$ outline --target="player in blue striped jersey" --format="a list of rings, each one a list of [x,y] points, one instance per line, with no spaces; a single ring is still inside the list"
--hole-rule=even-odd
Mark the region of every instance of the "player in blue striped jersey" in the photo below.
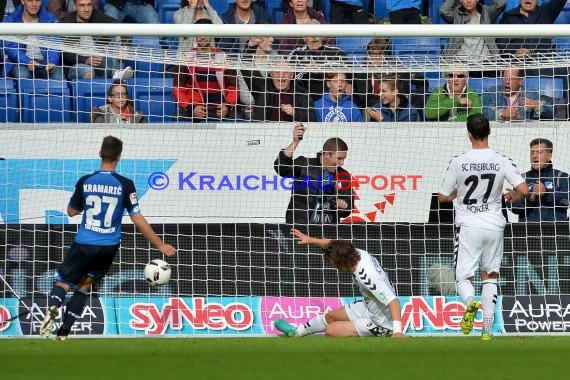
[[[163,242],[157,235],[141,213],[133,181],[114,172],[121,157],[123,142],[116,137],[108,136],[103,139],[100,152],[101,162],[100,170],[79,179],[67,208],[67,213],[71,217],[84,213],[74,241],[57,271],[54,284],[49,296],[47,314],[40,327],[40,335],[50,337],[54,327],[54,321],[65,299],[66,293],[73,289],[73,295],[68,302],[61,326],[56,334],[60,340],[65,340],[77,318],[81,316],[92,285],[103,279],[109,269],[120,246],[122,217],[126,210],[139,231],[162,253],[168,257],[176,254],[175,248]]]
[[[308,236],[293,228],[291,233],[298,238],[300,245],[316,245],[323,249],[325,257],[330,261],[331,265],[341,272],[352,272],[354,280],[365,299],[347,304],[343,307],[315,317],[302,325],[295,327],[281,319],[276,319],[274,323],[276,328],[288,336],[304,336],[312,334],[325,332],[326,336],[339,337],[369,336],[390,337],[404,337],[402,330],[400,304],[392,284],[387,275],[374,257],[367,252],[356,248],[353,244],[347,241],[322,239]]]

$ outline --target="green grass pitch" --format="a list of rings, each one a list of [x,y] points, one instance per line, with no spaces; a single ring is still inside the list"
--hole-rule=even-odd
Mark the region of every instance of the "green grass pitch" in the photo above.
[[[288,338],[255,338],[105,339],[70,339],[65,342],[35,339],[0,339],[0,379],[12,380],[55,379],[106,380],[110,379],[165,380],[170,379],[185,380],[220,379],[245,380],[316,379],[341,380],[377,379],[382,380],[410,379],[465,380],[475,379],[494,380],[567,379],[569,370],[570,337],[500,337],[490,342],[481,342],[478,337],[436,338],[414,337],[406,339],[367,338],[342,339],[311,337],[302,339]]]

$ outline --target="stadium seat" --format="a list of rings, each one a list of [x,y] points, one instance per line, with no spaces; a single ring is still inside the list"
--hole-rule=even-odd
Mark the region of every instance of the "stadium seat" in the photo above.
[[[393,56],[426,56],[432,59],[436,59],[440,57],[442,48],[440,38],[426,38],[392,38],[391,43]]]
[[[235,0],[209,0],[210,3],[220,17],[227,11],[229,7],[229,3],[235,3]]]
[[[357,57],[361,57],[366,55],[367,51],[367,46],[371,39],[372,38],[366,37],[336,37],[336,46],[349,56]]]
[[[160,22],[160,23],[165,24],[174,24],[174,21],[173,16],[176,11],[180,9],[180,4],[179,2],[177,3],[166,3],[161,6],[158,10],[158,14]]]
[[[171,78],[163,78],[141,79],[137,78],[134,83],[134,89],[135,109],[143,113],[149,123],[159,123],[172,122],[176,109],[176,103],[173,97],[172,90],[173,82]]]
[[[63,122],[70,122],[71,118],[70,95],[68,86],[66,81],[58,80],[28,79],[19,79],[18,84],[20,98],[21,120],[24,123],[40,123]]]
[[[18,94],[16,90],[14,81],[10,79],[2,78],[0,80],[0,123],[13,122],[18,122]]]
[[[387,17],[388,15],[386,0],[374,0],[374,15],[377,21]]]
[[[163,6],[168,5],[177,5],[179,9],[181,4],[180,0],[155,0],[155,6],[154,6],[157,11],[159,11]]]
[[[431,19],[432,24],[446,24],[446,23],[442,18],[439,13],[439,9],[444,0],[432,0],[431,3],[430,8],[430,12],[429,16]]]
[[[470,78],[468,83],[468,87],[472,89],[481,95],[485,92],[487,92],[491,89],[502,85],[502,82],[500,78]]]
[[[282,7],[282,0],[265,0],[265,8],[272,21],[277,24],[281,19],[284,15],[284,13]]]
[[[524,87],[528,90],[534,91],[538,91],[540,95],[544,95],[556,98],[563,98],[563,78],[545,77],[527,77],[524,81]]]
[[[157,59],[155,60],[147,61],[139,59],[133,60],[129,60],[125,63],[135,70],[135,77],[140,78],[147,78],[162,77],[165,71],[164,66],[160,61],[162,59],[163,53],[161,45],[158,37],[145,37],[135,36],[132,40],[132,44],[133,48],[140,48],[145,54],[150,53],[156,53]]]
[[[106,97],[108,87],[114,81],[111,79],[98,79],[88,80],[83,79],[71,82],[71,88],[74,100],[73,108],[78,123],[86,123],[90,121],[90,114],[93,107],[99,107],[103,105],[107,102]]]

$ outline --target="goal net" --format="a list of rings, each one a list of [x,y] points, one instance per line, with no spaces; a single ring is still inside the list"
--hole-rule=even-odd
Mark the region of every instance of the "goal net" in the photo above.
[[[409,334],[459,335],[464,306],[456,293],[453,271],[453,210],[437,202],[438,185],[451,157],[470,148],[464,125],[467,114],[481,112],[492,120],[491,147],[512,158],[522,172],[530,170],[530,143],[536,137],[553,141],[553,167],[564,172],[570,171],[568,120],[567,52],[563,33],[552,25],[551,49],[534,51],[530,56],[446,54],[453,38],[505,38],[504,28],[467,29],[425,25],[426,30],[379,26],[341,28],[324,25],[288,26],[262,25],[244,29],[222,25],[162,26],[152,35],[140,25],[100,26],[46,25],[46,29],[22,31],[16,27],[3,37],[5,71],[13,63],[6,49],[25,54],[27,45],[63,55],[62,78],[16,78],[10,70],[0,81],[0,119],[2,131],[0,170],[0,276],[0,337],[38,335],[54,273],[73,241],[80,217],[69,218],[65,211],[77,179],[99,168],[98,150],[103,137],[114,134],[126,143],[118,171],[135,182],[142,212],[166,242],[178,247],[177,257],[166,259],[173,267],[172,280],[162,287],[151,287],[143,278],[144,264],[159,256],[125,216],[121,248],[107,277],[95,287],[84,312],[71,333],[79,335],[130,336],[258,335],[277,334],[272,322],[278,317],[296,324],[360,297],[350,275],[333,269],[319,250],[297,245],[285,217],[294,183],[274,170],[279,151],[291,143],[294,124],[302,122],[307,130],[293,156],[315,157],[329,137],[341,137],[350,148],[343,167],[349,171],[353,203],[336,224],[294,224],[311,235],[350,241],[374,255],[389,275],[401,300],[403,324]],[[538,334],[567,333],[570,295],[570,235],[567,222],[519,222],[519,215],[506,208],[505,251],[499,283],[500,292],[494,327],[496,333]],[[545,185],[568,199],[568,177],[543,178]],[[93,69],[68,64],[79,56],[98,57],[104,66]],[[543,205],[551,214],[568,212],[567,204]],[[81,36],[96,36],[87,54]],[[539,31],[530,27],[521,38],[539,38]],[[482,313],[477,313],[475,330],[482,328]],[[126,97],[133,105],[125,113]],[[474,279],[479,296],[480,276]]]

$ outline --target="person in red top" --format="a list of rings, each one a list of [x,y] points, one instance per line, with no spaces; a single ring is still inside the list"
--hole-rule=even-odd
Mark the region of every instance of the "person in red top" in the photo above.
[[[225,52],[213,47],[213,38],[205,36],[196,37],[197,46],[190,51],[182,54],[182,58],[188,60],[189,64],[185,66],[180,66],[174,77],[173,94],[178,106],[178,117],[179,121],[203,122],[235,119],[235,107],[239,95],[237,83],[237,74],[236,70],[217,66],[225,60]],[[192,63],[199,62],[207,60],[213,65],[203,66],[196,66]],[[199,24],[212,24],[210,19],[201,19],[194,23]]]

